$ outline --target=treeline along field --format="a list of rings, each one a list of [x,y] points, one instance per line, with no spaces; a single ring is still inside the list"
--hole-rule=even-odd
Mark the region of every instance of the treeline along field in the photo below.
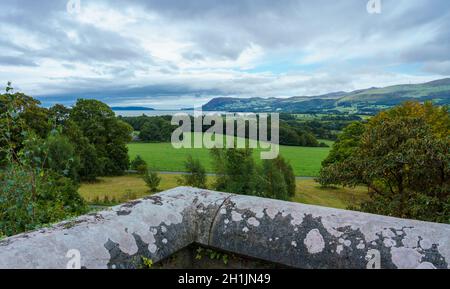
[[[303,122],[290,115],[285,114],[281,114],[279,121],[279,143],[282,145],[309,147],[325,147],[328,145],[317,138],[326,139],[335,139],[336,135],[336,130],[342,129],[350,121],[347,119],[336,121],[335,125],[330,126],[328,122],[322,121],[318,117],[317,121],[313,121]],[[161,116],[149,116],[144,115],[132,117],[120,117],[118,118],[132,126],[135,132],[135,139],[140,141],[149,142],[169,142],[171,138],[172,132],[178,127],[171,124],[171,115]],[[208,125],[202,120],[202,131],[205,132],[213,126]],[[194,123],[194,117],[190,115],[191,123]],[[224,126],[221,134],[227,134]],[[250,137],[247,129],[246,138]],[[235,127],[234,135],[237,135],[236,126]],[[270,129],[267,134],[270,138]],[[225,120],[225,115],[220,116]],[[192,125],[191,132],[194,132]],[[257,114],[255,118],[260,118]],[[271,122],[270,115],[268,121]],[[245,123],[247,128],[249,124]]]

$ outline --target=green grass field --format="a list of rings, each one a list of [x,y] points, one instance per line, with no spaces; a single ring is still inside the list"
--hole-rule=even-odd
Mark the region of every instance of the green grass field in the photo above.
[[[150,193],[144,181],[136,175],[125,175],[127,176],[109,177],[100,177],[96,183],[83,183],[79,190],[80,195],[87,201],[91,202],[98,198],[98,199],[103,200],[107,195],[109,199],[113,198],[120,202],[124,202],[142,197],[150,194]],[[179,186],[177,182],[177,175],[160,175],[161,178],[160,189],[165,190]]]
[[[296,195],[292,201],[307,204],[344,209],[351,205],[357,205],[362,201],[367,199],[367,189],[363,187],[358,187],[354,189],[338,187],[339,188],[321,188],[320,185],[313,180],[297,180],[297,184]],[[110,199],[114,199],[119,203],[121,203],[142,197],[150,194],[142,178],[136,175],[129,175],[117,177],[101,177],[97,183],[83,184],[79,190],[82,197],[89,202],[91,202],[97,199],[104,200],[106,196]],[[176,180],[182,176],[178,175],[168,175],[160,174],[161,179],[160,189],[165,190],[179,186]],[[208,177],[208,181],[210,189],[215,177]]]
[[[318,183],[313,180],[297,180],[296,196],[291,200],[300,203],[336,208],[341,209],[345,209],[349,206],[358,206],[363,201],[368,200],[368,195],[367,188],[361,186],[354,188],[334,187],[336,188],[323,188]]]
[[[198,158],[205,167],[208,172],[213,172],[212,163],[209,150],[204,148],[200,149],[176,149],[172,147],[171,143],[132,143],[128,144],[130,159],[132,159],[139,155],[154,169],[160,171],[165,171],[180,172],[185,171],[184,167],[184,163],[188,155],[192,155],[193,158]],[[322,160],[326,158],[329,152],[330,148],[320,148],[298,147],[280,146],[280,152],[282,156],[289,160],[295,172],[296,176],[317,176],[321,165]],[[255,148],[254,155],[256,160],[260,163],[260,150]],[[328,141],[326,143],[330,145],[332,143]]]

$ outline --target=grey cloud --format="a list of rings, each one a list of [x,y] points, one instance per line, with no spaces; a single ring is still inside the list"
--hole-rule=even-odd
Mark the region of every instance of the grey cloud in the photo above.
[[[32,61],[22,57],[8,56],[0,56],[0,65],[5,66],[39,66],[34,62]]]
[[[130,61],[142,62],[145,61],[152,63],[150,56],[143,54],[142,49],[137,42],[113,32],[100,29],[91,25],[78,23],[69,17],[66,8],[67,1],[45,0],[41,1],[21,0],[14,3],[8,3],[3,11],[8,11],[8,7],[13,12],[0,14],[0,23],[4,22],[29,32],[30,34],[43,41],[48,47],[41,50],[26,49],[26,43],[22,46],[13,43],[14,39],[14,35],[0,35],[0,47],[8,47],[26,53],[27,58],[41,58],[45,57],[59,60],[74,61],[86,63],[95,62]],[[71,40],[67,34],[70,30],[74,31],[77,37],[77,41]]]
[[[409,1],[383,0],[383,14],[376,16],[369,15],[365,10],[367,0],[343,0],[339,1],[319,0],[314,1],[296,0],[285,0],[275,2],[271,0],[192,0],[188,1],[170,0],[132,0],[128,1],[105,0],[99,1],[117,8],[133,5],[156,13],[166,19],[167,23],[179,23],[181,28],[187,31],[186,37],[191,39],[197,46],[197,58],[209,55],[235,59],[252,43],[268,48],[287,46],[302,47],[316,40],[336,36],[335,41],[329,41],[331,46],[348,41],[346,37],[362,41],[376,34],[387,40],[403,31],[414,31],[418,26],[425,25],[438,18],[446,16],[449,10],[450,4],[447,0],[415,0]],[[81,45],[88,47],[84,49],[72,44],[64,49],[68,52],[89,57],[116,57],[120,54],[134,56],[139,47],[125,39],[107,33],[88,26],[89,27],[74,27],[85,35]],[[10,20],[15,24],[27,27],[35,32],[46,33],[62,41],[66,36],[49,25],[42,17],[52,17],[64,12],[66,1],[47,0],[37,1],[19,0],[14,7],[22,7]],[[96,54],[90,46],[93,42],[99,46]],[[66,22],[64,28],[71,27],[72,23]],[[117,43],[126,47],[117,47]],[[439,39],[444,35],[438,35]],[[190,55],[186,54],[188,60]]]
[[[0,66],[35,66],[43,59],[53,59],[68,69],[75,71],[78,63],[92,67],[99,77],[49,78],[49,83],[42,84],[49,91],[63,91],[72,92],[59,95],[64,102],[79,96],[93,96],[112,101],[152,97],[199,96],[216,95],[275,96],[287,94],[293,91],[302,91],[314,94],[332,91],[351,86],[353,81],[365,73],[354,68],[358,67],[373,70],[399,64],[422,63],[424,72],[450,75],[450,2],[446,0],[383,0],[382,15],[369,15],[366,11],[367,0],[280,0],[185,0],[81,0],[82,6],[89,2],[100,2],[120,11],[132,6],[143,12],[155,13],[168,26],[175,27],[182,37],[192,45],[189,51],[183,51],[180,56],[189,61],[220,60],[236,60],[250,45],[258,45],[269,55],[283,49],[290,49],[296,52],[300,58],[307,48],[318,53],[324,50],[348,53],[358,52],[359,57],[371,63],[350,64],[338,59],[327,65],[324,72],[325,76],[311,77],[306,80],[280,82],[276,75],[239,75],[235,78],[221,80],[176,78],[177,74],[182,72],[177,63],[155,59],[145,51],[139,42],[125,35],[91,25],[78,23],[66,14],[66,0],[17,0],[4,3],[0,15],[0,22],[17,27],[43,41],[44,48],[31,48],[25,43],[18,43],[14,34],[0,34],[0,50],[15,52],[0,57]],[[139,72],[158,72],[167,77],[160,81],[147,78],[139,83],[134,82]],[[415,33],[426,27],[434,27],[435,31],[424,45],[418,45],[424,36]],[[370,43],[379,46],[375,56],[364,52]],[[391,43],[399,39],[404,39],[403,47],[391,47]],[[67,35],[68,30],[74,30],[79,38],[75,41]],[[168,75],[173,77],[172,81],[167,80]],[[56,95],[46,95],[51,99]],[[143,21],[142,25],[151,25]]]
[[[183,96],[196,97],[200,97],[216,95],[227,95],[228,93],[219,89],[207,88],[194,88],[186,84],[179,83],[151,85],[132,88],[118,86],[100,82],[97,87],[91,87],[85,86],[84,90],[71,93],[59,93],[48,95],[38,95],[37,97],[44,105],[49,106],[57,103],[61,103],[67,105],[71,105],[79,98],[94,98],[109,103],[118,103],[125,104],[129,102],[140,100],[143,101],[146,99],[164,99],[168,97],[175,98],[183,98]],[[85,82],[88,79],[78,79],[78,81],[73,82],[71,86]],[[68,87],[69,89],[73,87]]]
[[[444,23],[442,23],[441,28],[438,34],[435,38],[423,45],[411,47],[411,48],[404,52],[402,56],[405,61],[446,61],[450,60],[450,13]]]
[[[269,48],[283,46],[296,46],[307,45],[312,41],[334,35],[338,36],[335,42],[345,42],[347,37],[363,41],[375,34],[389,36],[426,24],[435,19],[443,16],[450,6],[447,0],[421,1],[405,1],[383,0],[383,14],[373,17],[365,12],[366,0],[344,0],[338,1],[318,0],[314,1],[288,0],[276,2],[269,0],[192,0],[188,1],[168,0],[134,0],[126,1],[99,1],[114,7],[125,7],[129,5],[135,5],[166,18],[168,23],[179,23],[182,28],[188,31],[187,35],[197,46],[197,55],[208,55],[236,59],[244,49],[252,43]],[[94,58],[115,58],[119,55],[134,57],[138,48],[117,36],[110,35],[105,31],[99,31],[92,27],[76,27],[83,35],[82,48],[70,43],[63,47],[67,55],[76,55]],[[47,33],[60,41],[56,43],[61,45],[66,36],[41,20],[64,12],[66,1],[31,1],[21,0],[13,7],[21,7],[20,12],[9,16],[15,24],[31,28],[34,32]],[[392,16],[393,12],[399,10],[399,6],[407,7],[398,15]],[[92,42],[98,45],[97,50],[92,49]],[[69,28],[72,23],[64,23]],[[331,45],[340,44],[330,41]],[[117,43],[126,47],[117,47]],[[189,60],[189,54],[185,54]]]
[[[441,75],[446,76],[450,75],[450,61],[446,61],[442,62],[429,62],[424,65],[423,70],[427,72],[436,73]]]
[[[439,19],[446,19],[448,24],[450,4],[447,0],[409,0],[405,1],[389,0],[382,0],[383,7],[382,14],[374,16],[366,13],[366,6],[367,0],[343,0],[339,1],[319,0],[312,1],[292,0],[277,1],[267,0],[233,0],[229,1],[215,0],[194,0],[188,1],[166,0],[132,0],[131,3],[136,4],[167,18],[167,21],[180,23],[188,32],[189,37],[197,46],[197,55],[220,57],[235,59],[248,47],[253,43],[268,49],[280,47],[304,47],[312,43],[319,42],[318,46],[328,46],[332,47],[348,44],[350,38],[354,42],[363,43],[375,35],[388,46],[390,41],[394,40],[406,33],[410,33],[412,38],[418,29]],[[450,26],[445,23],[436,37],[440,39],[449,39],[448,30]],[[440,48],[439,53],[450,55],[448,49]]]

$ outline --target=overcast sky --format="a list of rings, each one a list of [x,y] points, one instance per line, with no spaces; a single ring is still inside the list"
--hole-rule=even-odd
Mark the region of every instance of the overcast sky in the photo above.
[[[219,96],[254,97],[279,97],[311,95],[404,83],[418,83],[450,76],[450,0],[381,0],[381,14],[369,14],[366,8],[367,0],[158,0],[80,0],[81,10],[67,9],[67,0],[0,0],[0,78],[2,82],[12,81],[15,88],[32,96],[38,96],[47,105],[57,102],[71,104],[78,97],[94,97],[113,105],[143,105],[158,108],[192,107]]]

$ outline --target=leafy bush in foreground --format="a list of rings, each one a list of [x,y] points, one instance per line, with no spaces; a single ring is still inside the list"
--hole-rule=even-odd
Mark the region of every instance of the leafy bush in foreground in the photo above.
[[[161,179],[155,171],[151,170],[147,170],[143,177],[144,180],[147,185],[152,193],[158,192],[158,188],[161,181]]]
[[[232,193],[251,195],[284,200],[289,200],[295,195],[296,187],[295,177],[292,166],[280,156],[275,159],[263,161],[262,165],[256,164],[252,155],[253,151],[249,148],[245,149],[213,149],[212,153],[216,170],[217,177],[216,178],[215,189]]]
[[[7,93],[1,97],[6,100],[4,109],[0,116],[0,137],[1,141],[0,152],[1,159],[0,174],[0,236],[7,236],[17,234],[47,224],[63,220],[69,217],[78,215],[86,212],[87,207],[78,192],[78,185],[75,181],[75,176],[71,174],[73,162],[72,158],[73,148],[67,140],[54,131],[44,139],[34,130],[29,130],[24,124],[23,116],[18,113],[18,108],[15,104],[17,100],[17,95],[8,93],[11,89],[7,89]]]
[[[148,165],[140,155],[137,155],[134,160],[133,159],[129,167],[133,170],[136,170],[138,173],[142,175],[145,174],[148,168]]]
[[[203,167],[198,159],[193,159],[192,156],[188,156],[187,161],[186,159],[185,165],[186,171],[188,174],[183,175],[181,180],[178,182],[183,185],[190,186],[198,188],[206,188],[207,186],[207,182],[206,171],[204,167]]]

